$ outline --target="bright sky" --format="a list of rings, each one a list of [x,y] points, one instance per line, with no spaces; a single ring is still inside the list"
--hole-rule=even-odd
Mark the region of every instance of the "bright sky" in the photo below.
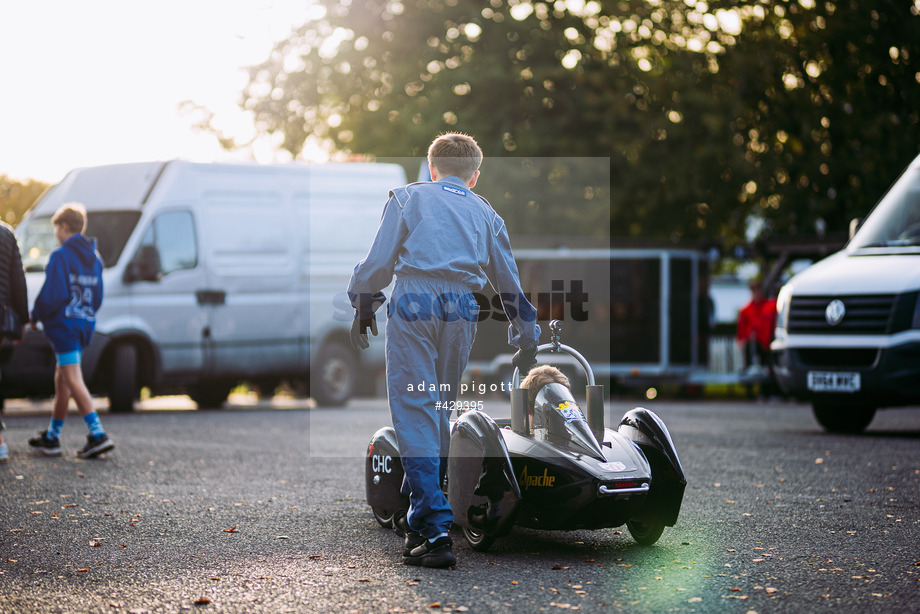
[[[179,158],[203,161],[246,157],[222,153],[214,137],[191,130],[197,116],[180,114],[179,104],[188,99],[215,112],[217,125],[234,135],[251,136],[251,124],[236,104],[248,79],[244,67],[267,60],[274,43],[305,22],[313,0],[6,0],[0,3],[0,84],[0,173],[15,178],[57,182],[71,168],[98,164]],[[260,159],[270,155],[267,148],[257,154]]]

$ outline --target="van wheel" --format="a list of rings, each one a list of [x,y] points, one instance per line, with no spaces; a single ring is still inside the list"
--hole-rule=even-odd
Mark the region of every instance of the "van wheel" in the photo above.
[[[134,402],[139,396],[137,360],[137,350],[133,344],[121,343],[115,347],[112,355],[111,372],[111,378],[109,388],[110,411],[114,413],[124,413],[134,411]]]
[[[357,383],[357,362],[356,358],[350,349],[337,342],[330,342],[323,346],[314,362],[311,374],[310,390],[313,397],[320,406],[343,406],[354,394]]]
[[[855,434],[863,432],[873,419],[877,408],[858,405],[848,405],[843,403],[831,401],[813,401],[813,412],[816,419],[825,430],[832,433]]]
[[[198,383],[189,393],[189,397],[197,404],[199,409],[220,409],[227,399],[234,384],[218,381]]]

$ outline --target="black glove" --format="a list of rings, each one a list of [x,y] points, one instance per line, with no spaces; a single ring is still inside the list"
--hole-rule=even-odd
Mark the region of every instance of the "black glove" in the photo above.
[[[367,319],[363,319],[356,313],[350,333],[350,341],[353,348],[357,350],[367,349],[369,347],[368,334],[368,328],[372,335],[377,336],[378,332],[376,318],[373,314]]]
[[[533,347],[521,348],[515,353],[512,359],[512,363],[519,371],[521,376],[525,376],[536,364],[537,346],[531,346]]]

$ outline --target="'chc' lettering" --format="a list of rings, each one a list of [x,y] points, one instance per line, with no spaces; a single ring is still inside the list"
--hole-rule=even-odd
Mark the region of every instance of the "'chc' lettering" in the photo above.
[[[393,459],[389,456],[372,455],[372,468],[375,473],[391,473],[390,461]]]

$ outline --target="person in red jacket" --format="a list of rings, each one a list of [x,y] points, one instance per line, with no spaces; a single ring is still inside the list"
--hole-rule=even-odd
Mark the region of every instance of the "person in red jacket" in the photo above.
[[[772,298],[767,298],[760,280],[752,280],[749,285],[751,292],[751,300],[739,311],[737,329],[737,341],[744,354],[746,370],[759,365],[766,370],[767,379],[762,386],[762,391],[766,393],[773,390],[772,383],[773,379],[772,372],[770,350],[770,344],[773,338],[776,324],[776,300]]]

